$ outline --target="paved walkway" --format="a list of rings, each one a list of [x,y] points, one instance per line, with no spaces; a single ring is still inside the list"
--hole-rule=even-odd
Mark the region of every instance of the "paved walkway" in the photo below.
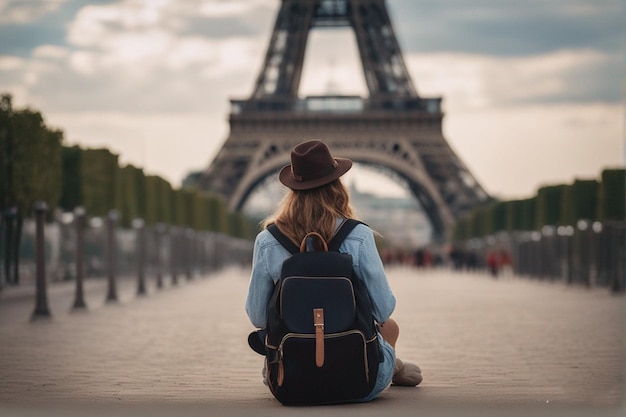
[[[493,279],[485,275],[395,268],[387,272],[399,303],[394,316],[402,327],[397,355],[421,365],[425,381],[417,388],[392,387],[373,403],[327,407],[281,407],[261,382],[262,357],[247,348],[246,337],[251,328],[243,310],[249,270],[235,268],[159,290],[151,287],[148,296],[136,298],[134,280],[122,280],[119,284],[120,302],[105,305],[105,280],[89,280],[86,287],[88,311],[70,312],[74,293],[71,283],[51,284],[49,302],[53,317],[49,320],[30,321],[34,305],[33,287],[6,288],[0,296],[0,416],[205,416],[209,415],[266,416],[360,415],[367,416],[624,416],[625,323],[624,296],[616,296],[603,289],[589,289],[511,277]]]

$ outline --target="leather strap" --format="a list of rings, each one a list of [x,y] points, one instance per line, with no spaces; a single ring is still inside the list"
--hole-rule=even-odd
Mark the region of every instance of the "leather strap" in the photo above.
[[[328,251],[338,251],[341,244],[351,231],[359,224],[366,224],[362,222],[354,219],[346,219],[340,226],[336,233],[328,243]],[[267,229],[276,239],[280,244],[292,254],[298,253],[300,249],[297,245],[283,234],[275,224],[270,224]]]
[[[284,382],[284,368],[282,358],[278,363],[277,379],[277,383],[279,387],[283,387],[282,386]]]
[[[315,350],[316,363],[317,367],[322,367],[324,363],[324,311],[322,308],[313,309],[313,314],[315,330],[316,349]]]
[[[324,251],[324,252],[328,251],[328,246],[324,239],[319,233],[315,232],[309,232],[303,239],[300,246],[300,252],[308,252],[317,250],[318,251]],[[319,243],[316,246],[315,241],[316,237]]]

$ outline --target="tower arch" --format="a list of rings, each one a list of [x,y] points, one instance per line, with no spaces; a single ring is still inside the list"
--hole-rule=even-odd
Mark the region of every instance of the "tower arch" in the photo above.
[[[335,156],[346,157],[358,162],[385,167],[406,180],[413,194],[423,206],[438,238],[447,238],[456,219],[490,198],[451,148],[442,133],[441,97],[419,97],[408,73],[383,0],[282,0],[262,67],[250,98],[243,100],[232,100],[229,118],[230,134],[213,161],[201,176],[199,187],[223,195],[231,209],[240,209],[255,188],[268,176],[289,163],[291,147],[306,140],[317,139],[326,141]],[[297,95],[309,31],[316,27],[349,27],[354,31],[365,79],[369,93],[368,97],[332,95],[300,98]]]

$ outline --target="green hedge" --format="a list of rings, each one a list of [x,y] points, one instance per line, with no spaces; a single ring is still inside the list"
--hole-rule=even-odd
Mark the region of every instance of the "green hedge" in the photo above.
[[[470,223],[471,219],[469,215],[467,215],[457,220],[457,221],[453,230],[452,237],[453,235],[453,240],[457,241],[461,241],[466,240],[470,238]]]
[[[533,230],[535,224],[536,204],[536,197],[528,198],[529,199],[515,200],[505,202],[505,229],[511,231],[520,231]]]
[[[89,216],[106,216],[111,209],[119,209],[117,189],[119,182],[118,175],[119,177],[118,155],[112,153],[107,149],[87,149],[82,152],[81,163],[81,185],[83,200],[83,204]]]
[[[575,225],[579,219],[596,220],[597,216],[598,198],[599,182],[595,180],[575,180],[573,184],[566,186],[563,195],[561,210],[560,222],[553,225]]]
[[[209,198],[209,203],[210,211],[211,215],[210,220],[209,230],[220,233],[228,233],[229,228],[227,214],[228,216],[228,210],[226,205],[224,201],[220,198],[216,196],[212,195]]]
[[[203,194],[196,193],[194,198],[193,205],[194,213],[193,211],[194,221],[194,229],[201,230],[209,230],[209,218],[211,214],[210,211],[209,200],[207,196]]]
[[[63,135],[61,131],[48,128],[45,124],[42,115],[38,112],[28,109],[17,111],[12,110],[10,96],[3,95],[0,110],[0,184],[0,196],[2,205],[16,205],[21,215],[27,217],[31,216],[34,202],[39,200],[48,202],[50,214],[59,203],[63,188],[62,147]]]
[[[112,208],[117,208],[120,212],[120,226],[130,227],[134,218],[143,218],[147,225],[153,226],[159,223],[229,234],[246,238],[253,238],[257,231],[256,222],[239,213],[231,213],[222,198],[212,194],[189,189],[174,189],[168,181],[156,175],[145,175],[142,169],[129,165],[120,168],[117,164],[117,156],[104,149],[85,150],[76,146],[63,148],[63,194],[61,199],[63,210],[72,210],[79,205],[85,206],[89,215],[103,216]]]
[[[120,201],[119,207],[121,214],[120,225],[123,227],[130,227],[134,219],[139,218],[144,218],[146,211],[146,179],[143,170],[132,165],[127,165],[120,169],[119,197]]]
[[[47,201],[51,214],[57,205],[65,211],[71,211],[82,205],[89,217],[106,216],[112,208],[120,211],[120,226],[130,227],[134,218],[143,218],[148,225],[162,223],[222,233],[236,232],[240,236],[248,236],[250,228],[249,221],[241,213],[231,213],[222,198],[195,190],[174,189],[169,182],[158,176],[144,174],[143,170],[132,165],[119,166],[119,156],[106,149],[83,149],[78,146],[63,146],[63,132],[46,127],[41,113],[28,109],[14,111],[10,94],[3,94],[0,100],[0,209],[12,205],[17,205],[21,216],[31,216],[34,202],[38,200]]]
[[[554,185],[540,188],[537,193],[536,200],[535,223],[534,228],[538,230],[542,228],[543,225],[557,225],[562,223],[561,215],[562,213],[562,205],[564,193],[568,185]]]
[[[487,227],[487,234],[492,234],[496,233],[500,231],[506,230],[507,226],[506,209],[507,205],[503,202],[497,201],[489,205],[487,210],[488,214]]]
[[[599,189],[598,206],[597,210],[599,219],[605,221],[624,221],[626,216],[625,211],[625,169],[607,169],[602,172],[601,177],[601,183]]]
[[[83,204],[81,165],[81,159],[82,151],[78,146],[62,147],[62,191],[59,206],[66,211],[71,211],[75,208]]]
[[[173,219],[172,207],[171,206],[170,201],[172,198],[173,189],[170,183],[163,178],[159,177],[158,183],[159,201],[158,213],[159,217],[159,221],[166,224],[171,224]]]
[[[602,171],[600,181],[593,179],[576,179],[573,183],[541,187],[533,198],[500,202],[477,208],[456,223],[453,233],[454,239],[460,240],[492,234],[501,230],[518,231],[539,230],[546,225],[574,225],[581,219],[596,221],[617,221],[624,222],[626,215],[626,169],[606,169]]]

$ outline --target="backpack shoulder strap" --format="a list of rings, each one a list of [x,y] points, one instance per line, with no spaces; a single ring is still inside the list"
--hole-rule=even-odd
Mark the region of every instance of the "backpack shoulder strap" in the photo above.
[[[283,234],[275,224],[272,224],[267,227],[267,229],[276,239],[282,246],[292,254],[300,253],[300,250],[288,237]]]
[[[362,222],[354,219],[346,219],[342,224],[331,240],[328,244],[328,251],[338,251],[341,244],[353,229],[359,224],[366,224]]]
[[[341,244],[353,229],[359,224],[366,224],[362,222],[354,219],[347,219],[342,224],[328,244],[328,251],[338,251]],[[267,229],[276,239],[282,246],[292,254],[300,253],[300,248],[284,235],[275,224],[270,224]]]

